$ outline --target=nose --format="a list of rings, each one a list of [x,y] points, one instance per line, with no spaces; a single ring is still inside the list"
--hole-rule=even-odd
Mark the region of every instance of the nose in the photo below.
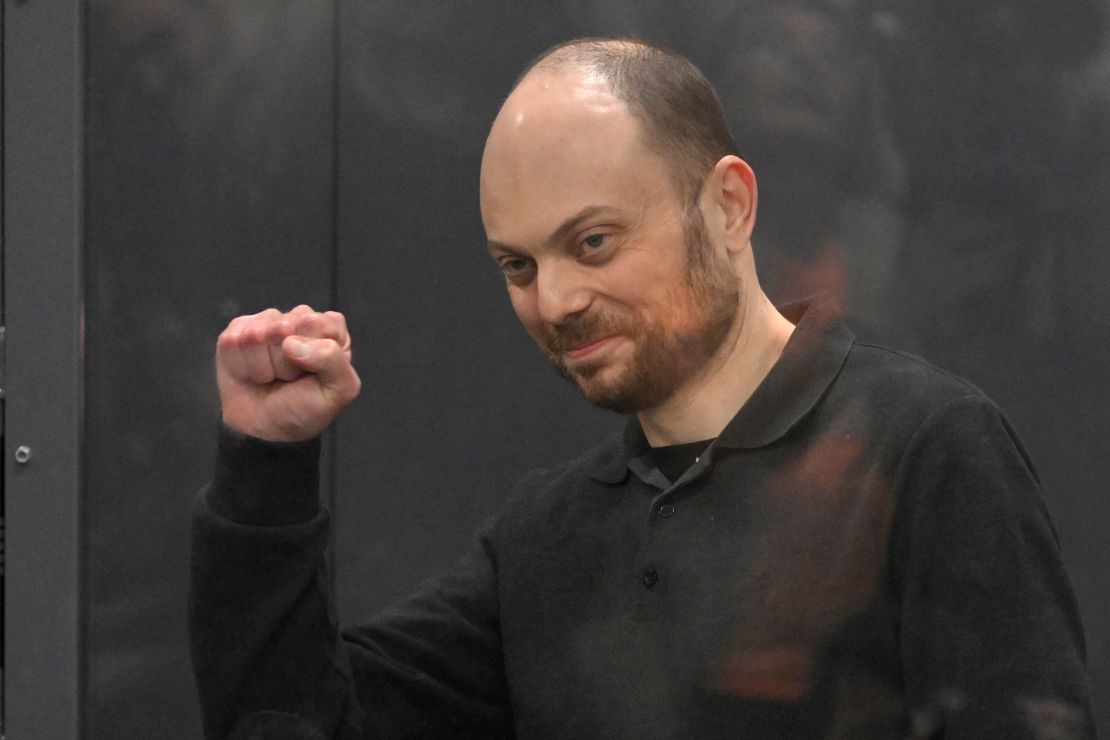
[[[537,307],[540,319],[548,324],[555,325],[563,324],[572,317],[586,310],[590,304],[592,293],[585,276],[579,266],[559,260],[553,260],[539,266],[536,277],[537,287]]]

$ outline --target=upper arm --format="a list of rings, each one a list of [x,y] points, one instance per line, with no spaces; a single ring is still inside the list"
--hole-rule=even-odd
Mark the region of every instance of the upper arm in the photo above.
[[[924,422],[905,453],[900,472],[900,503],[893,543],[901,610],[900,637],[907,694],[912,706],[948,705],[947,737],[1055,737],[1048,730],[1062,727],[1065,737],[1088,737],[1091,724],[1082,632],[1075,598],[1064,567],[1055,531],[1030,459],[1001,413],[987,399],[976,395],[950,402]]]

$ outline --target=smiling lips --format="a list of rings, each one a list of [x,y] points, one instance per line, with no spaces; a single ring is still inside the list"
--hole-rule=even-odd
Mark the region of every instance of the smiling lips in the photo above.
[[[573,348],[568,349],[565,354],[568,359],[575,360],[582,359],[600,350],[611,342],[616,336],[606,336],[599,339],[591,339],[586,343]]]

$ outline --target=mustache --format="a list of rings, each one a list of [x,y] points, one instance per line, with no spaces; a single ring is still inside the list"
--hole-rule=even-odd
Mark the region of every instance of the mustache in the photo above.
[[[631,322],[626,319],[606,313],[595,313],[575,317],[561,324],[544,326],[542,332],[545,347],[552,353],[561,353],[590,343],[603,337],[618,334],[632,334]]]

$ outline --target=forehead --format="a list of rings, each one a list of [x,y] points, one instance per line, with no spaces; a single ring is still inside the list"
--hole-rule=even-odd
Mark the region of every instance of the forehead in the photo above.
[[[521,232],[531,228],[540,230],[587,205],[602,205],[639,210],[653,202],[673,197],[673,188],[664,162],[645,146],[640,124],[623,101],[613,94],[604,80],[585,71],[530,74],[509,97],[492,127],[483,158],[480,184],[482,213],[489,238],[507,241],[532,236]]]

